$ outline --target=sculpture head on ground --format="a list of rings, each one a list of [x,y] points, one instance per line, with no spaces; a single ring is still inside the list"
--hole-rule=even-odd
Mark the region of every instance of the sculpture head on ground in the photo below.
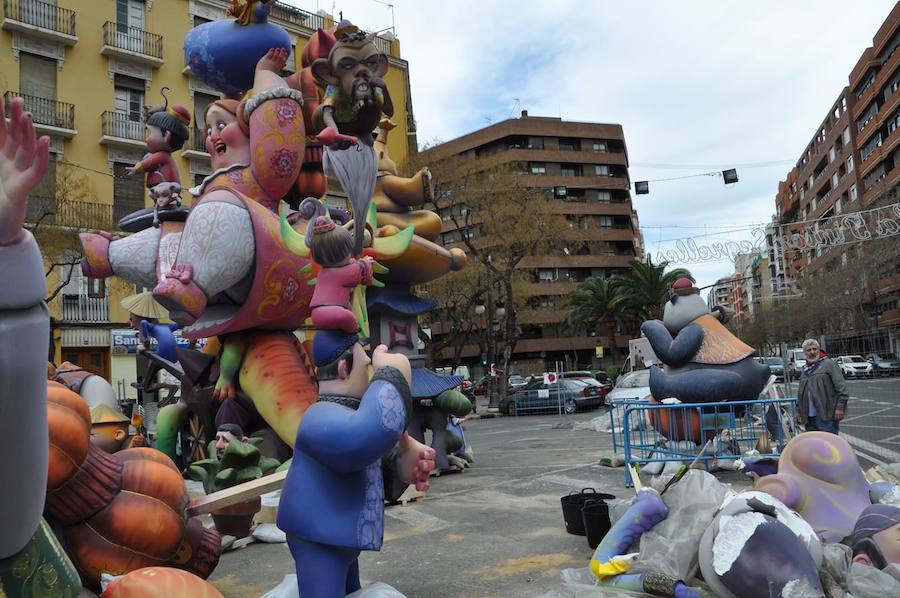
[[[875,504],[865,508],[856,523],[850,541],[853,552],[853,562],[860,563],[882,569],[891,564],[900,562],[900,507],[886,504]]]
[[[757,483],[757,488],[776,497],[788,507],[795,510],[807,520],[825,541],[839,542],[852,533],[858,517],[869,504],[869,484],[864,475],[852,447],[842,437],[824,432],[805,432],[792,439],[785,447],[780,458],[778,474],[761,478]]]

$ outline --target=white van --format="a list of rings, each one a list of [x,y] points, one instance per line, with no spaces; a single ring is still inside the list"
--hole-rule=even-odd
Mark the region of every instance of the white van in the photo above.
[[[794,380],[799,378],[806,363],[805,355],[802,348],[788,349],[787,356],[788,366],[791,371],[791,375]]]

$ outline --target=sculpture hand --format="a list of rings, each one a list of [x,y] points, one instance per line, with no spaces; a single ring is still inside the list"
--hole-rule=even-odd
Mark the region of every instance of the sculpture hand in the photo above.
[[[36,141],[31,115],[23,110],[24,101],[20,98],[14,98],[10,104],[10,117],[7,123],[3,102],[0,102],[0,245],[7,245],[16,241],[21,232],[25,219],[28,195],[37,185],[46,173],[49,160],[49,137],[43,136]]]
[[[423,492],[429,489],[429,479],[431,471],[435,468],[435,450],[413,439],[406,431],[400,439],[400,453],[397,459],[397,470],[402,481],[415,485],[416,489]]]
[[[411,368],[408,358],[404,355],[400,353],[389,353],[386,346],[382,344],[375,348],[372,355],[372,367],[376,370],[382,367],[392,367],[398,370],[404,377],[409,385],[411,382]]]

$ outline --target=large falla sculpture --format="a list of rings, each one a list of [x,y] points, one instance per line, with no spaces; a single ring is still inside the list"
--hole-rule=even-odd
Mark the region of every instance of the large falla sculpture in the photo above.
[[[379,138],[375,128],[392,114],[390,95],[382,79],[389,65],[370,35],[343,21],[332,31],[318,30],[303,53],[303,70],[286,81],[279,75],[287,57],[280,28],[266,21],[269,2],[249,3],[238,21],[205,23],[190,32],[185,41],[185,58],[196,76],[229,96],[213,102],[202,117],[213,173],[190,192],[195,198],[185,221],[169,228],[148,226],[120,238],[105,232],[82,234],[84,274],[99,278],[115,275],[152,288],[155,299],[168,309],[172,319],[185,325],[181,333],[187,338],[218,337],[220,374],[216,389],[218,400],[230,400],[239,393],[247,396],[284,443],[308,455],[342,471],[349,467],[365,482],[364,510],[372,519],[365,539],[349,548],[380,548],[382,517],[374,505],[401,492],[410,483],[425,489],[434,453],[406,434],[410,393],[415,394],[422,369],[415,347],[415,316],[422,311],[409,290],[409,283],[430,280],[466,264],[463,252],[446,250],[436,243],[433,219],[411,209],[431,196],[430,176],[425,170],[410,178],[401,177],[386,153],[386,123]],[[403,372],[412,357],[415,366],[408,375],[387,376],[401,399],[381,406],[393,417],[389,435],[375,438],[351,462],[334,464],[322,455],[332,443],[347,443],[326,420],[311,416],[349,407],[354,422],[377,416],[377,410],[341,401],[323,408],[315,368],[322,365],[318,354],[312,359],[293,331],[312,327],[388,348],[373,352],[373,360]],[[329,212],[319,199],[325,191],[325,174],[340,183],[350,200],[350,219]],[[307,492],[288,493],[278,513],[294,522],[309,507]],[[328,477],[292,472],[289,480],[316,493],[334,492]],[[330,589],[331,575],[308,564],[300,582]],[[341,239],[337,250],[311,251],[306,238],[316,233]],[[379,215],[373,196],[392,202],[396,208],[385,222]],[[300,525],[292,533],[315,544],[323,538]],[[365,284],[388,285],[373,304]],[[363,352],[352,369],[354,380],[365,373]],[[459,379],[436,377],[440,379],[438,393],[459,383]],[[353,514],[337,515],[333,537],[343,534],[340,522]],[[280,218],[283,203],[302,209]],[[303,543],[303,560],[320,563]],[[390,305],[391,317],[386,317],[381,305]],[[230,60],[239,46],[240,60]],[[301,204],[297,196],[312,196]]]

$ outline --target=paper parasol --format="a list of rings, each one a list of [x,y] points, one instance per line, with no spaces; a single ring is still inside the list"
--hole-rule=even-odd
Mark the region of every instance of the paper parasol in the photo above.
[[[163,319],[168,318],[168,311],[161,305],[153,299],[152,292],[148,291],[129,296],[121,300],[121,304],[124,309],[133,314],[143,318],[148,318]]]

